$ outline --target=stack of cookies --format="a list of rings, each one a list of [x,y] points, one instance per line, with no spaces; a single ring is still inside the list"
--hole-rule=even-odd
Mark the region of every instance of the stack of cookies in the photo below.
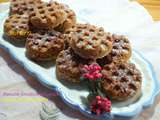
[[[37,61],[43,61],[55,59],[61,50],[62,51],[64,48],[64,32],[76,24],[76,16],[73,10],[70,9],[67,5],[53,1],[49,2],[50,3],[43,2],[40,0],[11,0],[10,11],[10,15],[6,20],[4,24],[4,37],[11,41],[13,43],[17,43],[24,44],[25,42],[27,56],[31,59]]]
[[[59,80],[65,80],[69,82],[76,83],[80,83],[81,70],[84,65],[89,65],[93,63],[99,64],[102,68],[103,79],[101,82],[101,84],[103,91],[106,95],[114,100],[118,100],[121,101],[131,99],[132,101],[137,99],[141,94],[141,89],[142,79],[141,74],[134,64],[129,62],[131,55],[131,46],[129,40],[124,36],[119,35],[115,35],[105,31],[102,27],[98,27],[90,24],[84,24],[76,23],[76,16],[73,10],[70,9],[67,5],[53,1],[48,3],[44,2],[40,0],[11,0],[10,11],[10,16],[6,20],[4,24],[4,34],[5,38],[9,39],[12,43],[17,42],[25,42],[26,51],[26,55],[31,59],[37,61],[46,61],[56,59],[56,68],[57,76]]]
[[[58,79],[63,80],[65,80],[74,83],[78,83],[80,82],[81,70],[83,65],[89,65],[93,63],[99,64],[102,68],[103,79],[101,82],[102,89],[105,94],[110,98],[113,100],[123,101],[126,100],[131,100],[128,102],[132,102],[136,100],[141,94],[141,89],[142,79],[140,71],[138,70],[134,64],[129,62],[129,58],[131,57],[131,46],[129,41],[125,36],[117,35],[112,34],[107,32],[101,27],[97,27],[93,25],[87,24],[76,24],[76,25],[67,31],[66,30],[66,35],[65,40],[66,39],[68,45],[66,50],[61,51],[57,58],[56,63],[56,67]]]

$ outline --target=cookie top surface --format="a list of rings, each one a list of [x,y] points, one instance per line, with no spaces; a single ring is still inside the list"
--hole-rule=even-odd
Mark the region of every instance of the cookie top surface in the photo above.
[[[56,27],[60,24],[63,23],[66,18],[66,14],[63,9],[60,8],[62,7],[57,7],[58,5],[58,3],[54,2],[49,3],[39,2],[41,3],[37,3],[31,11],[29,17],[30,15],[30,21],[36,28],[49,29]]]
[[[16,14],[9,16],[9,18],[7,18],[4,24],[4,33],[8,35],[9,36],[14,36],[16,37],[25,36],[29,33],[28,16],[27,14],[20,15]]]
[[[33,9],[34,5],[37,3],[41,2],[41,0],[10,0],[10,4],[11,2],[10,7],[10,14],[22,14],[30,12],[31,9]]]
[[[30,34],[29,35],[27,38],[27,43],[34,47],[36,46],[39,47],[44,47],[48,48],[55,47],[60,48],[61,44],[64,44],[63,36],[64,38],[63,34],[62,34],[59,32],[52,30],[47,31],[41,30],[40,31],[36,31]]]
[[[111,51],[108,55],[103,58],[97,60],[97,61],[101,66],[105,66],[103,65],[113,62],[123,62],[121,61],[127,62],[131,56],[131,46],[130,42],[125,36],[121,35],[112,35],[113,42],[113,46]]]
[[[57,58],[56,63],[56,68],[57,68],[59,73],[63,75],[67,78],[71,78],[70,81],[72,80],[72,82],[81,82],[79,80],[80,76],[81,66],[85,64],[89,64],[92,63],[92,60],[85,60],[74,53],[72,49],[70,48],[67,49],[62,51],[61,51]],[[74,78],[74,81],[73,80]]]
[[[136,67],[134,64],[130,63],[120,63],[116,64],[110,63],[112,64],[105,65],[102,71],[103,77],[104,75],[104,80],[102,81],[102,85],[104,90],[107,95],[113,99],[118,100],[125,100],[135,95],[137,91],[139,91],[141,89],[142,77],[140,72]]]
[[[77,25],[68,31],[66,32],[69,33],[70,38],[69,43],[73,50],[82,57],[86,58],[90,58],[94,59],[96,58],[100,58],[106,55],[111,51],[112,45],[112,41],[111,34],[106,32],[105,32],[103,28],[94,26],[95,25],[85,24],[77,24]]]
[[[56,61],[58,66],[59,64],[60,66],[60,67],[70,70],[74,69],[73,70],[75,69],[73,68],[78,68],[78,70],[80,65],[88,64],[92,61],[90,60],[85,60],[74,53],[72,49],[70,47],[67,49],[62,51],[59,55]]]

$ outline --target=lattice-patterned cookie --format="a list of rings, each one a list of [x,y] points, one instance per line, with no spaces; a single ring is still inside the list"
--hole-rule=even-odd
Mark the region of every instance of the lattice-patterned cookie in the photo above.
[[[112,50],[108,55],[103,58],[97,60],[98,63],[102,66],[109,63],[114,62],[127,62],[131,56],[131,50],[132,52],[131,47],[129,40],[124,36],[120,35],[112,35],[113,41],[113,46]]]
[[[43,61],[55,59],[61,50],[62,51],[64,48],[64,41],[63,34],[60,33],[53,30],[51,31],[40,31],[32,33],[27,37],[26,46],[26,52],[28,57],[36,61]]]
[[[103,79],[102,84],[103,89],[107,96],[113,99],[114,100],[118,100],[122,101],[123,100],[132,99],[132,102],[138,99],[138,98],[141,94],[141,89],[142,79],[140,71],[138,70],[134,64],[130,63],[116,63],[118,64],[110,63],[112,64],[108,64],[103,67],[102,73],[104,77],[104,81]]]
[[[24,41],[30,32],[29,29],[29,24],[28,26],[29,19],[27,14],[20,15],[16,14],[9,16],[9,18],[7,18],[4,24],[4,34],[8,39],[13,40]]]
[[[10,14],[21,14],[28,13],[33,9],[34,5],[41,2],[41,0],[10,0]]]
[[[59,8],[57,8],[57,3],[55,6],[55,3],[45,3],[41,2],[43,3],[37,3],[31,11],[30,14],[30,22],[35,28],[46,29],[51,29],[56,27],[64,22],[66,18],[66,14],[63,9]]]
[[[70,48],[67,49],[62,51],[61,51],[56,60],[56,68],[57,76],[59,80],[64,80],[74,83],[79,83],[80,81],[80,76],[82,65],[91,63],[93,61],[89,60],[85,60],[74,53],[72,49]]]
[[[112,47],[112,38],[110,33],[105,32],[103,28],[100,27],[100,28],[93,25],[87,24],[78,24],[70,30],[69,31],[68,39],[69,44],[75,52],[76,53],[80,56],[84,58],[88,58],[93,59],[101,58],[105,56],[111,51]],[[67,33],[68,35],[68,32]]]

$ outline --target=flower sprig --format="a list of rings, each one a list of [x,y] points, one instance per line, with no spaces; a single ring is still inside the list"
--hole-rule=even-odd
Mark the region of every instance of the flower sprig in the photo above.
[[[100,91],[102,91],[101,89],[101,85],[100,81],[102,80],[103,76],[101,72],[102,69],[98,64],[94,63],[95,64],[88,65],[84,65],[82,69],[82,72],[81,81],[85,82],[85,86],[86,84],[88,88],[90,93],[88,96],[88,100],[90,103],[90,108],[91,112],[97,115],[99,115],[103,114],[107,112],[108,113],[110,113],[111,109],[111,101],[105,97],[105,95]]]
[[[104,98],[100,96],[95,96],[97,97],[93,100],[92,101],[90,106],[91,112],[97,114],[95,115],[100,115],[106,113],[106,112],[110,112],[111,110],[110,111],[111,107],[111,101],[106,98]]]

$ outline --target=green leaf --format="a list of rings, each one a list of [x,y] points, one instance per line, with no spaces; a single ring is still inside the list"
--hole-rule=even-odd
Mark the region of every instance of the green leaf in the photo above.
[[[97,94],[102,97],[106,97],[104,93],[98,88],[97,89]]]

